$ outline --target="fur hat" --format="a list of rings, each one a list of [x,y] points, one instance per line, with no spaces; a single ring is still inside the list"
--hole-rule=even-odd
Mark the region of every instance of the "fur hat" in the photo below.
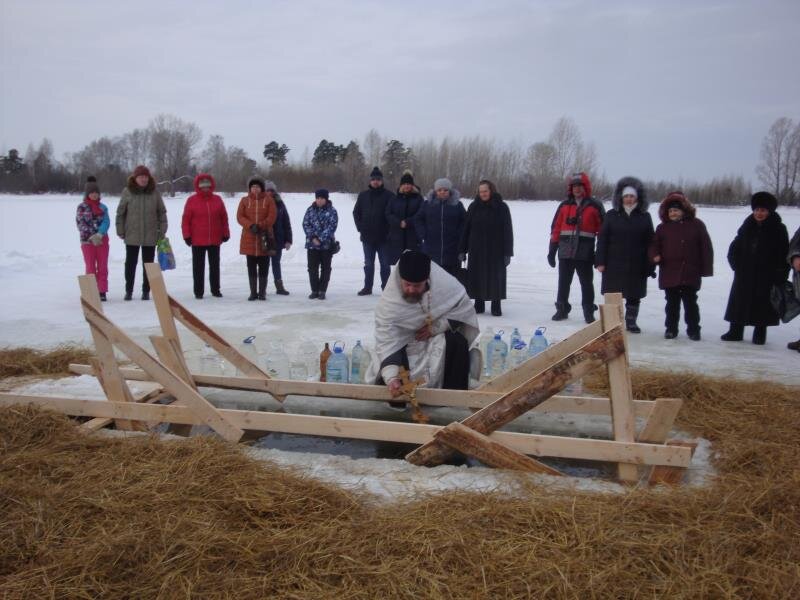
[[[88,196],[90,194],[95,192],[99,194],[100,192],[99,186],[96,179],[93,175],[87,176],[87,178],[84,190],[84,196]]]
[[[431,259],[425,254],[421,252],[413,250],[405,250],[401,255],[399,261],[399,269],[400,277],[404,280],[413,283],[417,283],[425,281],[430,277],[431,263]]]
[[[671,208],[678,208],[684,212],[684,219],[691,219],[695,218],[696,210],[684,193],[678,189],[669,193],[662,201],[659,207],[659,216],[662,222],[669,222],[668,211]]]
[[[759,191],[751,196],[751,209],[764,208],[773,213],[777,208],[777,198],[772,194],[765,191]]]
[[[258,185],[263,193],[265,190],[265,184],[264,180],[259,177],[253,177],[249,179],[247,186],[248,192],[253,185]]]
[[[374,166],[369,176],[370,180],[377,179],[383,180],[383,174],[379,167],[378,166]]]
[[[400,185],[407,184],[415,185],[414,184],[414,180],[412,172],[409,170],[405,170],[400,179]]]
[[[145,175],[152,178],[150,171],[145,165],[139,165],[135,167],[133,173],[133,177],[135,178],[142,175]]]
[[[316,190],[315,194],[315,198],[322,198],[329,199],[329,192],[327,189],[321,188]]]
[[[648,205],[646,189],[640,180],[631,176],[627,176],[620,179],[616,185],[612,200],[612,207],[619,210],[623,205],[622,200],[623,195],[633,192],[637,199],[637,209],[643,212],[647,211]]]
[[[438,178],[434,183],[434,190],[443,189],[451,190],[453,186],[451,181],[447,178]]]

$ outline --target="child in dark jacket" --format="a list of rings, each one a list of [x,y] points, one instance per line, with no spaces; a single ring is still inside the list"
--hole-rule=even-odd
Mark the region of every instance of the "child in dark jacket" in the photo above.
[[[85,264],[85,274],[95,274],[101,301],[106,301],[108,288],[108,273],[109,239],[107,234],[110,224],[109,212],[107,206],[100,202],[100,191],[95,177],[89,175],[85,188],[83,201],[77,206],[76,222],[80,237],[81,247]]]
[[[649,249],[650,260],[659,266],[659,288],[665,290],[666,302],[665,339],[672,339],[677,336],[681,301],[683,305],[688,337],[694,341],[700,341],[700,315],[697,303],[697,293],[701,286],[701,278],[713,275],[713,250],[711,240],[703,222],[695,217],[696,209],[681,191],[674,191],[667,195],[659,207],[660,223],[657,227]]]

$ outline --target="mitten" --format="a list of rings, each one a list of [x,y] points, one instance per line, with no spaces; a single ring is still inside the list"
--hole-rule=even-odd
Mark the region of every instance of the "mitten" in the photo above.
[[[185,237],[184,240],[187,246],[191,246],[192,245],[192,241],[191,237]]]
[[[93,245],[98,246],[102,244],[103,237],[100,233],[95,233],[88,238],[89,240]]]
[[[504,263],[507,268],[510,264],[511,258],[510,256],[504,256]]]
[[[257,224],[253,223],[249,228],[250,232],[257,235],[260,231],[260,230]]]
[[[555,258],[558,247],[558,243],[552,241],[549,246],[549,251],[547,257],[548,262],[551,267],[554,268],[556,267],[556,262]]]

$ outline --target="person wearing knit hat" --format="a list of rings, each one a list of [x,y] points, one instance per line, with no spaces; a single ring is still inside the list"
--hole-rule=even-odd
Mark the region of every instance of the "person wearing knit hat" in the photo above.
[[[134,170],[122,192],[116,215],[116,234],[126,243],[125,276],[125,301],[131,301],[140,249],[143,263],[142,300],[149,300],[150,285],[143,264],[155,261],[155,245],[166,235],[168,226],[166,209],[161,195],[156,188],[156,182],[146,165],[139,165]]]
[[[410,171],[406,169],[400,180],[400,185],[395,196],[388,202],[385,213],[388,224],[387,247],[389,265],[395,265],[403,251],[408,249],[419,250],[420,242],[416,229],[416,216],[423,203],[423,199],[419,188],[415,185],[413,175]]]
[[[798,227],[789,244],[789,249],[787,259],[792,271],[792,281],[795,298],[800,302],[800,227]],[[800,352],[800,338],[796,341],[790,342],[786,345],[788,349]]]
[[[273,190],[267,191],[264,180],[259,177],[252,177],[248,182],[248,195],[241,198],[237,211],[237,221],[242,227],[240,242],[240,254],[245,256],[248,276],[250,294],[246,300],[251,301],[265,301],[268,278],[270,252],[275,250],[269,250],[264,243],[265,239],[270,240],[270,235],[274,237],[273,228],[277,218],[277,210]]]
[[[275,246],[275,254],[270,257],[270,262],[277,295],[289,295],[289,291],[286,290],[282,277],[282,270],[281,261],[283,251],[291,248],[293,241],[293,236],[290,219],[286,205],[275,188],[274,192],[269,191],[269,185],[273,182],[267,182],[268,195],[271,194],[275,203],[276,209],[276,220],[273,227],[273,231]]]
[[[558,256],[558,288],[556,302],[556,311],[551,320],[558,321],[567,319],[572,306],[569,302],[570,288],[576,271],[580,282],[583,313],[586,322],[591,324],[595,319],[594,313],[598,309],[594,302],[593,269],[595,254],[595,241],[603,223],[605,212],[603,205],[592,197],[592,188],[589,176],[581,171],[570,176],[567,181],[567,199],[559,204],[551,225],[550,242],[547,258],[549,266],[556,269],[556,256]]]
[[[701,278],[713,275],[713,249],[710,237],[703,222],[695,217],[696,209],[681,191],[675,191],[668,194],[662,201],[659,207],[660,223],[657,227],[648,251],[649,260],[659,268],[659,287],[665,291],[666,303],[665,340],[677,337],[681,303],[684,308],[684,318],[687,326],[686,333],[692,341],[700,341],[700,314],[697,302],[697,293],[701,286]]]
[[[647,276],[655,277],[655,270],[648,258],[648,249],[654,233],[653,223],[648,210],[646,191],[641,181],[633,177],[624,177],[617,182],[612,201],[612,209],[607,212],[598,237],[595,261],[596,269],[602,274],[601,293],[620,292],[625,299],[625,320],[627,332],[636,333],[642,332],[637,323],[641,299],[647,295]]]
[[[395,199],[395,195],[384,187],[383,174],[378,166],[374,166],[369,176],[369,183],[367,189],[359,193],[352,213],[356,229],[359,233],[364,256],[364,285],[356,294],[360,296],[371,295],[374,282],[375,260],[377,255],[379,263],[379,272],[381,283],[381,289],[384,289],[390,274],[387,240],[389,225],[386,215],[387,205]]]
[[[762,191],[751,195],[752,214],[745,219],[729,247],[728,260],[734,274],[724,319],[730,323],[729,330],[720,337],[725,341],[739,341],[743,339],[745,326],[754,326],[752,342],[758,345],[765,345],[768,326],[779,325],[779,317],[770,300],[770,294],[774,285],[783,285],[790,269],[786,259],[789,248],[788,232],[777,210],[777,200],[772,194]]]
[[[108,289],[108,271],[109,239],[107,233],[110,226],[109,212],[107,206],[100,201],[100,190],[95,176],[89,176],[85,184],[83,201],[77,206],[76,220],[85,267],[85,273],[95,275],[101,301],[106,301]]]
[[[466,217],[466,211],[461,201],[459,191],[454,188],[450,180],[446,178],[439,178],[434,183],[434,189],[429,191],[422,206],[417,214],[415,226],[421,242],[420,249],[436,263],[452,275],[456,276],[461,273],[461,266],[458,257],[458,247]]]
[[[332,256],[336,250],[338,243],[334,237],[338,226],[338,214],[330,199],[328,189],[318,189],[315,193],[315,199],[306,211],[303,220],[303,229],[306,237],[307,263],[311,292],[308,299],[325,300],[331,273]]]
[[[479,334],[476,314],[464,287],[456,279],[430,260],[424,253],[407,249],[400,256],[375,309],[375,349],[378,360],[372,362],[366,373],[365,382],[386,385],[394,398],[400,394],[401,381],[400,376],[401,368],[408,369],[411,380],[423,378],[425,387],[452,389],[468,389],[471,358],[469,348]]]

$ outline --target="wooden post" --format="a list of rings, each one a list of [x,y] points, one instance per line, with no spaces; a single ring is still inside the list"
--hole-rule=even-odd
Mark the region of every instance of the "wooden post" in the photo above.
[[[466,455],[471,456],[492,467],[555,475],[562,475],[561,472],[489,438],[458,422],[454,422],[439,430],[435,435],[436,439]]]
[[[627,344],[623,335],[624,352],[607,363],[607,367],[609,382],[609,392],[614,440],[621,442],[635,442],[635,421],[633,407],[632,387],[627,356]],[[605,294],[606,303],[600,307],[601,320],[604,332],[615,328],[622,329],[622,294]],[[630,483],[637,482],[639,478],[638,468],[634,465],[622,463],[618,464],[618,477],[621,481]]]
[[[186,364],[178,342],[165,336],[150,336],[151,341],[159,359],[165,366],[177,375],[189,386],[197,392],[197,387]],[[188,437],[191,431],[191,426],[183,424],[171,424],[167,432],[177,435]]]
[[[166,286],[160,266],[157,262],[143,264],[150,284],[152,298],[155,305],[159,321],[163,334],[166,338],[175,342],[179,355],[183,354],[177,329],[169,302],[169,297],[167,291]]]
[[[254,364],[208,326],[201,320],[173,298],[169,297],[170,308],[174,317],[196,335],[249,377],[259,379],[270,379],[269,375]]]
[[[86,431],[93,432],[101,429],[112,423],[114,420],[110,418],[96,417],[78,426],[80,429]],[[135,398],[135,402],[140,403],[154,403],[170,395],[161,388],[157,388],[147,393],[140,397]]]
[[[620,325],[596,338],[517,388],[507,393],[491,404],[463,420],[463,424],[483,434],[489,434],[540,404],[565,387],[572,381],[601,366],[624,352],[623,334]],[[418,448],[406,456],[406,460],[416,465],[434,466],[442,463],[452,455],[452,451],[436,439]]]
[[[658,398],[653,403],[652,409],[642,429],[637,436],[637,441],[649,443],[664,443],[666,440],[673,426],[678,413],[682,405],[682,400],[678,399],[664,398]]]
[[[686,467],[664,466],[653,466],[648,482],[650,485],[663,484],[675,485],[681,482],[686,472]],[[682,447],[690,449],[692,457],[698,444],[695,442],[684,441],[678,440],[671,440],[666,442],[666,446],[671,447]]]
[[[103,333],[90,324],[90,329],[98,358],[97,363],[93,363],[97,373],[97,378],[108,399],[115,402],[134,401],[131,392],[120,373],[118,364],[111,343]],[[99,313],[103,313],[95,276],[91,275],[81,275],[78,279],[82,302],[86,303]],[[144,423],[134,423],[125,419],[116,419],[115,426],[121,430],[137,430],[142,431],[147,429]]]
[[[138,345],[104,316],[87,303],[83,301],[84,313],[88,321],[95,326],[114,344],[174,396],[202,418],[203,422],[227,440],[236,441],[241,438],[244,432],[227,421],[210,403],[172,371],[164,366]]]

